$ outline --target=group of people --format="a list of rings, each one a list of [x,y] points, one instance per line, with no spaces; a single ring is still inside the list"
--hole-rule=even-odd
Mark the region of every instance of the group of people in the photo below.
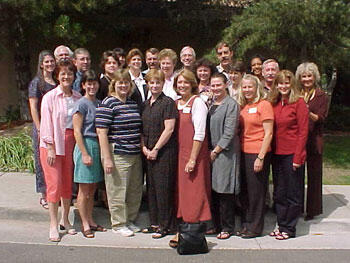
[[[77,203],[82,224],[82,234],[93,239],[95,231],[108,231],[95,222],[92,215],[96,185],[104,180],[111,219],[112,231],[126,237],[133,236],[135,232],[152,233],[152,238],[161,238],[176,231],[178,223],[206,223],[208,234],[216,234],[218,239],[226,239],[234,234],[244,238],[258,237],[263,233],[270,169],[273,176],[273,205],[277,218],[277,227],[269,234],[280,241],[296,236],[297,221],[304,211],[304,174],[306,162],[308,181],[305,221],[322,213],[322,139],[323,125],[328,109],[327,95],[320,89],[320,74],[315,63],[306,62],[299,65],[295,74],[288,70],[280,70],[277,60],[254,56],[249,62],[249,71],[242,61],[235,61],[233,51],[227,43],[221,42],[215,47],[220,64],[216,66],[204,57],[196,61],[195,49],[186,45],[180,52],[181,67],[175,71],[178,59],[175,50],[150,48],[145,52],[146,70],[142,71],[143,53],[135,47],[126,53],[120,48],[103,52],[100,65],[102,72],[99,76],[92,69],[89,51],[80,47],[73,52],[66,46],[58,46],[54,52],[42,51],[39,55],[37,75],[29,85],[29,100],[33,123],[33,139],[37,184],[37,191],[41,193],[40,204],[49,210],[50,218],[49,240],[60,242],[59,230],[72,234],[77,233],[68,220],[73,182],[78,184]],[[141,230],[135,223],[141,202],[145,174],[150,225]],[[241,219],[241,229],[235,232],[235,218],[238,214]],[[168,244],[177,247],[178,234]],[[59,202],[63,210],[62,218],[58,219]]]

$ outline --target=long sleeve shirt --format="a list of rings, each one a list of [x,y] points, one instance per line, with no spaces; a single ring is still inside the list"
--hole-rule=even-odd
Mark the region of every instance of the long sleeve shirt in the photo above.
[[[308,134],[308,126],[309,118],[308,109],[306,104],[301,97],[296,103],[289,104],[285,101],[281,100],[273,107],[275,120],[274,123],[275,128],[274,137],[274,153],[282,155],[294,154],[293,163],[300,164],[300,165],[304,163],[306,158],[306,145]]]

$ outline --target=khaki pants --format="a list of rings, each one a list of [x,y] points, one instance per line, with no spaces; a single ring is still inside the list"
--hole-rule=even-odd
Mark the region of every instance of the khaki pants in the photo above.
[[[111,223],[113,229],[124,225],[135,220],[138,214],[142,196],[142,177],[143,173],[142,169],[141,154],[135,155],[114,155],[114,161],[116,169],[114,170],[113,174],[105,175],[105,182],[110,214],[111,214]]]

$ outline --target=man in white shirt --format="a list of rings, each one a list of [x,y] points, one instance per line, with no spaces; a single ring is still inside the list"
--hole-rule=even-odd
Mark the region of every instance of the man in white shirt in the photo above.
[[[218,72],[223,73],[227,78],[229,81],[229,68],[232,63],[233,59],[234,52],[233,51],[228,44],[229,43],[223,42],[221,42],[217,44],[216,48],[216,52],[218,59],[220,62],[221,63],[217,66]]]

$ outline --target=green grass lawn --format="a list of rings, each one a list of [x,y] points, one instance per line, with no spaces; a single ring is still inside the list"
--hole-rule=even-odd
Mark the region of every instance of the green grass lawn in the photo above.
[[[324,137],[324,169],[323,184],[330,184],[334,185],[338,184],[343,185],[350,184],[350,135],[329,135]]]

